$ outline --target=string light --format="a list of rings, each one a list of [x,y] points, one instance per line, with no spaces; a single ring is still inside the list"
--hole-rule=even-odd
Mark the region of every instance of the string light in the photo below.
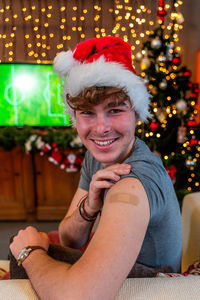
[[[19,37],[18,29],[15,24],[14,20],[21,22],[21,16],[23,15],[24,21],[27,25],[24,39],[31,42],[33,52],[29,51],[30,43],[24,43],[24,47],[27,48],[27,55],[30,56],[38,62],[44,62],[42,58],[46,57],[49,50],[68,48],[68,42],[71,41],[71,46],[74,46],[76,38],[85,39],[91,37],[92,33],[85,32],[85,23],[89,16],[93,16],[94,20],[93,35],[98,37],[112,34],[121,37],[132,45],[132,49],[134,52],[151,32],[151,28],[156,24],[156,16],[146,4],[134,4],[129,0],[114,0],[111,7],[107,7],[107,13],[114,15],[114,25],[111,31],[107,32],[107,27],[102,25],[102,15],[105,10],[100,2],[94,6],[82,7],[82,3],[77,2],[70,5],[67,4],[63,5],[56,1],[45,5],[39,6],[38,2],[34,1],[22,1],[22,6],[16,9],[13,3],[0,8],[0,13],[3,14],[6,10],[7,14],[4,19],[6,24],[12,24],[10,27],[11,31],[6,35],[5,32],[0,32],[0,38],[4,40],[3,47],[10,50],[10,47],[5,46],[10,43],[9,38],[14,40],[16,36],[14,32],[17,32]],[[60,11],[60,18],[57,23],[58,29],[62,31],[60,41],[57,40],[57,35],[51,29],[53,19],[55,21],[56,11]],[[178,13],[167,14],[169,18],[168,31],[173,26],[173,22],[178,18]],[[174,39],[178,40],[178,32],[183,26],[175,21],[174,30]],[[16,55],[15,42],[7,57]],[[37,42],[41,43],[40,47],[46,52],[37,52]],[[182,1],[178,0],[175,3],[175,7],[182,5]],[[69,18],[73,21],[74,25],[69,28]],[[165,4],[165,10],[170,10],[170,4]],[[147,28],[144,31],[142,27],[145,23]],[[23,14],[19,15],[19,8]],[[134,53],[131,58],[135,59]],[[63,41],[63,46],[61,47],[61,41]],[[163,67],[162,72],[166,73]],[[47,47],[50,42],[51,46]],[[26,38],[25,35],[30,35]],[[56,56],[53,53],[52,57]]]

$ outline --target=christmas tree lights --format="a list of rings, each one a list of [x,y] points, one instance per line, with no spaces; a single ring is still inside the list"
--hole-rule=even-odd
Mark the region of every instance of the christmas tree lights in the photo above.
[[[191,82],[191,71],[186,67],[181,65],[181,61],[180,48],[177,44],[178,40],[178,33],[174,34],[180,28],[180,15],[177,11],[180,1],[174,1],[174,11],[170,15],[172,22],[167,28],[164,24],[164,18],[166,14],[164,2],[160,0],[157,14],[159,19],[159,26],[150,32],[148,40],[143,43],[141,50],[136,56],[136,60],[140,63],[141,70],[141,74],[152,96],[151,105],[151,111],[153,118],[149,124],[139,124],[137,130],[139,136],[144,139],[151,149],[161,157],[168,172],[175,186],[177,193],[181,196],[188,192],[200,190],[199,184],[200,180],[200,164],[199,160],[200,150],[200,128],[195,119],[197,112],[195,108],[198,99],[199,89],[198,84]]]

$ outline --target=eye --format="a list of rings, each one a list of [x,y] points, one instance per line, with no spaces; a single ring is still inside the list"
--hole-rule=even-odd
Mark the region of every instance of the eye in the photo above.
[[[91,111],[81,111],[80,114],[85,115],[90,115],[94,113]]]
[[[123,111],[120,109],[114,108],[116,109],[112,109],[109,111],[112,115],[113,114],[121,113]]]

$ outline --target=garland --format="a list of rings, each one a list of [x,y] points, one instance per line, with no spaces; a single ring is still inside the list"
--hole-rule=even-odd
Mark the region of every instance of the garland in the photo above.
[[[68,128],[66,129],[54,129],[50,128],[44,129],[34,129],[30,127],[26,126],[22,128],[12,127],[0,127],[0,147],[7,151],[11,151],[15,147],[20,147],[25,153],[36,152],[40,152],[40,155],[44,155],[47,156],[49,161],[55,165],[59,165],[61,169],[65,169],[67,173],[68,172],[74,172],[78,171],[81,167],[85,150],[83,145],[75,129]]]

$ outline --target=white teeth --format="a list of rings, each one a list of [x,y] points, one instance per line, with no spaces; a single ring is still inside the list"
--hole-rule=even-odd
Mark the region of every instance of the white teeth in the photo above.
[[[111,144],[114,140],[114,139],[110,140],[104,141],[99,141],[95,140],[95,143],[101,146],[103,146]]]

